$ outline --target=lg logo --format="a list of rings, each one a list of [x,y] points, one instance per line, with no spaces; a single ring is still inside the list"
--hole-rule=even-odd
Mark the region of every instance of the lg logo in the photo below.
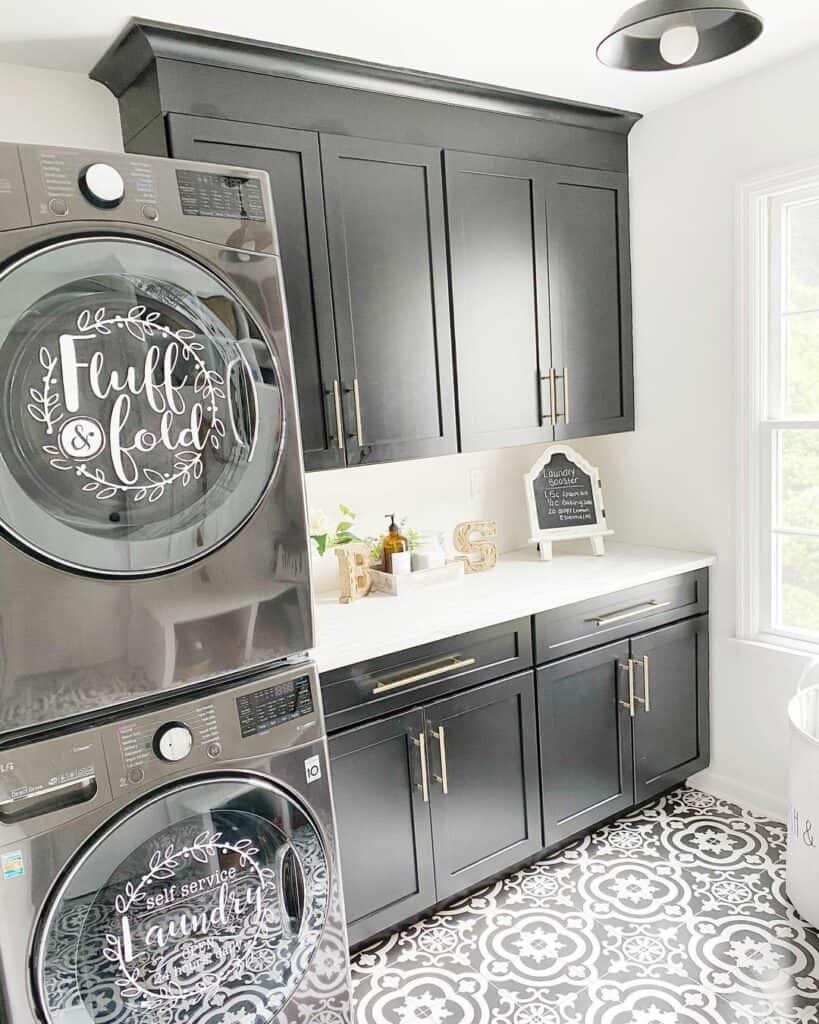
[[[12,762],[8,762],[4,763],[0,763],[0,774],[8,772],[13,772],[15,769],[15,764]]]

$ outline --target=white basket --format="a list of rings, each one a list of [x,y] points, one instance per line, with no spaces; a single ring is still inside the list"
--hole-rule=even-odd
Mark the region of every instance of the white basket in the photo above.
[[[791,700],[788,707],[790,739],[789,750],[789,778],[790,810],[788,824],[787,869],[787,890],[789,898],[801,916],[813,926],[819,927],[819,682],[804,688],[805,683],[816,677],[819,660],[814,660],[807,666],[801,678],[798,692]]]

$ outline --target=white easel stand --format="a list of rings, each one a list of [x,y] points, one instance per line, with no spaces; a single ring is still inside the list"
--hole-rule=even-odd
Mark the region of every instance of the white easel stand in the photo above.
[[[537,544],[539,553],[540,560],[548,561],[552,559],[552,553],[553,541],[537,540],[533,541]],[[597,535],[587,538],[591,544],[594,556],[605,556],[605,550],[603,536]]]

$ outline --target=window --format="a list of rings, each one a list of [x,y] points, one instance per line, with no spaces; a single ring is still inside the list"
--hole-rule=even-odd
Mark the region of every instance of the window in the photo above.
[[[740,635],[775,639],[796,646],[819,647],[819,179],[794,175],[747,187],[741,225],[747,271],[742,292],[746,307],[740,311],[740,362],[744,378],[739,396],[741,429],[740,502]]]

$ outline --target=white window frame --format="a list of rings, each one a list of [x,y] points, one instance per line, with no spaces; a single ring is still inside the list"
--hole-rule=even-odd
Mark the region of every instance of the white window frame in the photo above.
[[[738,254],[736,356],[738,372],[737,407],[738,428],[737,477],[737,637],[819,654],[819,637],[774,625],[774,534],[810,531],[787,531],[772,521],[776,505],[773,440],[776,428],[819,428],[819,419],[806,421],[785,418],[781,406],[782,387],[780,334],[783,315],[778,300],[783,275],[775,269],[785,264],[780,230],[783,211],[792,204],[819,199],[819,165],[811,165],[747,181],[738,188],[736,241]]]

